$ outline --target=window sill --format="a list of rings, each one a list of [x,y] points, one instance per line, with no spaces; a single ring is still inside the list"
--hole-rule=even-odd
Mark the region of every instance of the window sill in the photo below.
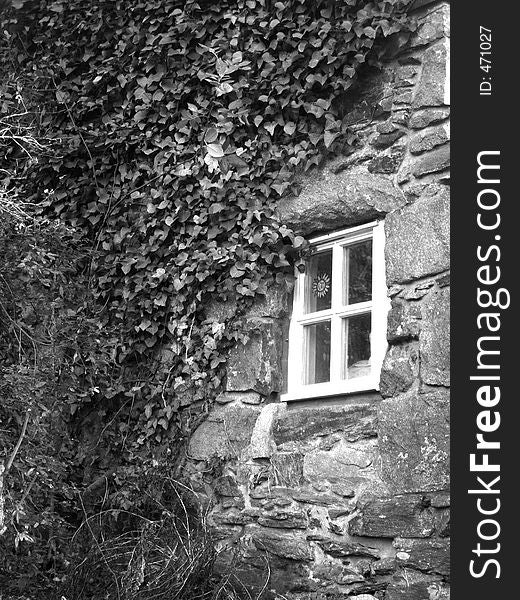
[[[310,399],[316,399],[362,392],[379,391],[379,382],[372,377],[361,377],[358,379],[347,382],[343,382],[336,384],[326,383],[305,385],[281,395],[280,400],[283,402],[287,402]]]

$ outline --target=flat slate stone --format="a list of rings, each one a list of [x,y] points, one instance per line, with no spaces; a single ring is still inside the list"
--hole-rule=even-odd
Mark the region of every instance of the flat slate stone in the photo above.
[[[441,122],[447,119],[450,115],[450,109],[447,107],[431,107],[429,108],[421,109],[413,113],[409,121],[409,126],[414,129],[421,129],[433,124]]]
[[[318,544],[324,552],[335,558],[345,558],[351,556],[361,556],[379,559],[380,557],[380,553],[377,549],[368,547],[361,544],[333,540],[319,541]]]
[[[370,404],[352,404],[341,406],[328,406],[313,408],[292,409],[279,413],[273,427],[273,439],[278,446],[288,442],[303,441],[337,432],[341,432],[347,440],[352,441],[376,436],[376,420],[377,410],[375,406]]]
[[[410,141],[409,147],[411,154],[417,154],[432,150],[436,147],[445,144],[449,141],[448,127],[438,126],[427,130],[424,130],[414,135]]]
[[[450,542],[449,538],[418,539],[405,539],[399,538],[394,541],[394,546],[397,552],[397,561],[403,566],[417,569],[423,571],[438,573],[445,576],[449,577],[450,573]]]
[[[390,584],[386,590],[385,600],[450,600],[450,591],[449,586],[444,583],[437,581],[421,582],[395,584]]]
[[[271,511],[258,518],[258,524],[267,527],[283,529],[306,529],[308,525],[308,520],[302,511],[293,511],[279,510],[277,511]]]
[[[314,558],[314,554],[311,548],[305,539],[296,535],[285,531],[283,532],[265,529],[255,531],[252,535],[253,542],[258,549],[263,550],[280,557],[300,561],[310,561]]]
[[[426,538],[431,536],[435,530],[436,524],[436,516],[433,511],[421,496],[413,495],[409,496],[397,496],[390,498],[380,498],[367,501],[359,506],[360,515],[349,521],[349,531],[350,535],[373,537],[392,538],[400,536],[414,538]]]
[[[330,505],[337,504],[338,498],[330,494],[325,494],[316,492],[309,490],[299,490],[291,493],[292,498],[296,501],[302,503],[307,504],[311,504],[321,506],[326,506]]]
[[[450,148],[448,144],[444,144],[446,145],[435,148],[429,152],[413,158],[404,168],[405,172],[407,170],[416,177],[420,177],[442,171],[447,170],[450,166]]]

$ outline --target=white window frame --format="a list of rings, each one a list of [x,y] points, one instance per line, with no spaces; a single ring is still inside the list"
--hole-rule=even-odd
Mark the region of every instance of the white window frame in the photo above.
[[[319,236],[308,241],[317,252],[332,248],[332,288],[331,309],[304,314],[304,295],[306,274],[297,272],[294,291],[293,310],[290,323],[289,333],[287,393],[281,395],[281,401],[290,401],[341,395],[364,391],[378,391],[380,374],[387,347],[386,330],[390,301],[387,295],[384,246],[385,242],[384,221],[377,221]],[[371,312],[371,367],[369,375],[341,380],[341,360],[342,318]],[[342,304],[343,254],[344,247],[372,238],[372,297],[370,301],[347,306]],[[330,382],[303,385],[304,345],[304,326],[329,320],[331,324]]]

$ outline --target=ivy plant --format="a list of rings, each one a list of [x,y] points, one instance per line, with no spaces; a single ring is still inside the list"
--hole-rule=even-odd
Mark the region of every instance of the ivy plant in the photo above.
[[[133,452],[169,437],[182,438],[181,407],[209,402],[222,385],[229,347],[247,339],[240,321],[241,310],[273,285],[290,285],[294,260],[306,242],[277,219],[276,206],[282,195],[299,193],[294,175],[318,166],[331,153],[341,153],[354,143],[343,102],[363,65],[376,60],[382,40],[407,28],[406,0],[197,0],[75,0],[16,0],[4,18],[3,31],[13,44],[15,69],[32,78],[42,103],[40,127],[47,138],[55,140],[55,151],[27,169],[26,195],[48,215],[67,224],[91,250],[77,265],[88,283],[84,303],[76,308],[77,329],[66,343],[70,378],[67,400],[72,414],[90,405],[107,417],[103,433]],[[237,313],[221,323],[207,316],[209,302],[237,302]]]

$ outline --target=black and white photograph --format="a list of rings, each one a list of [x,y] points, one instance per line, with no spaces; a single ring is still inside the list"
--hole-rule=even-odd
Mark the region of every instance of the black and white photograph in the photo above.
[[[467,131],[453,134],[458,154],[466,154],[469,176],[461,159],[457,191],[450,202],[450,88],[461,90],[453,113],[468,121],[469,107],[490,104],[501,90],[514,98],[512,77],[500,87],[494,70],[496,29],[476,4],[465,34],[459,26],[458,74],[450,77],[450,2],[445,0],[0,0],[0,600],[450,600],[450,571],[454,571],[455,600],[481,597],[466,579],[490,596],[509,598],[498,585],[502,571],[500,471],[501,350],[501,314],[510,311],[512,272],[500,271],[505,214],[501,200],[504,152],[478,136],[483,110]],[[451,261],[457,280],[455,342],[462,359],[450,358]],[[450,377],[457,377],[456,398],[458,417],[450,419]],[[454,554],[450,553],[450,505],[455,499]],[[451,239],[479,264],[451,254]],[[463,74],[476,72],[474,84],[463,85]],[[450,236],[454,204],[460,212]]]

